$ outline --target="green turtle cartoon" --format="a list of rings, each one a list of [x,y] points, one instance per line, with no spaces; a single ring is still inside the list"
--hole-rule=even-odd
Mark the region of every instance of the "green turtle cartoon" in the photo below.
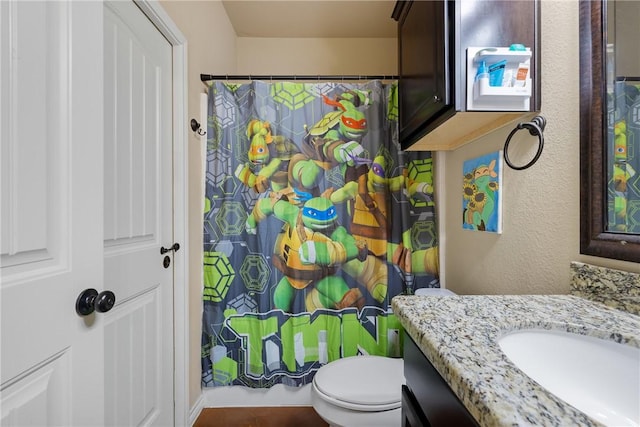
[[[338,224],[337,209],[327,197],[315,197],[307,201],[301,207],[290,203],[285,197],[272,192],[270,197],[261,199],[254,207],[246,222],[246,231],[251,234],[257,234],[257,225],[271,214],[285,223],[274,244],[273,264],[283,275],[274,292],[274,307],[290,313],[296,290],[306,290],[305,305],[308,311],[323,308],[339,309],[349,307],[362,307],[364,300],[362,293],[358,288],[350,288],[342,277],[335,274],[341,265],[353,259],[366,259],[367,251],[365,241],[358,241],[342,226]]]
[[[288,169],[290,160],[299,150],[291,140],[282,136],[272,134],[270,122],[253,119],[247,125],[246,134],[251,143],[248,152],[249,163],[238,165],[234,174],[243,184],[259,193],[263,193],[270,189],[274,191],[282,191],[288,187]]]
[[[397,243],[388,241],[389,228],[388,217],[388,193],[403,191],[407,177],[403,176],[387,177],[385,157],[380,155],[375,157],[369,168],[364,165],[348,171],[346,184],[331,194],[331,200],[335,203],[349,202],[348,209],[351,217],[350,230],[354,238],[364,240],[370,253],[364,261],[354,260],[345,263],[342,269],[370,292],[371,296],[378,302],[382,302],[387,296],[387,260],[407,273],[416,272],[438,274],[437,248],[429,248],[425,250],[412,251],[410,228],[402,234],[402,242]]]
[[[307,133],[303,141],[302,150],[308,157],[314,160],[325,170],[340,165],[346,165],[353,166],[360,163],[359,155],[364,152],[361,142],[368,131],[368,124],[364,113],[356,107],[363,105],[367,105],[369,101],[367,93],[362,91],[347,91],[333,100],[323,94],[323,101],[337,109],[326,114],[310,128],[305,127]]]
[[[315,191],[324,177],[324,172],[338,166],[342,167],[358,165],[369,161],[358,156],[365,152],[361,143],[368,130],[366,116],[356,107],[369,104],[368,94],[363,91],[347,91],[333,100],[323,95],[323,101],[337,109],[326,114],[310,128],[305,125],[306,134],[301,145],[302,152],[293,156],[289,165],[288,175],[289,181],[296,195],[296,201],[300,204],[318,195]]]
[[[259,193],[270,191],[278,192],[287,196],[290,203],[302,205],[307,200],[320,194],[319,187],[325,172],[316,163],[300,152],[298,148],[290,139],[277,135],[273,135],[269,122],[253,119],[248,123],[246,134],[251,143],[248,152],[248,163],[238,165],[234,174],[244,185]]]

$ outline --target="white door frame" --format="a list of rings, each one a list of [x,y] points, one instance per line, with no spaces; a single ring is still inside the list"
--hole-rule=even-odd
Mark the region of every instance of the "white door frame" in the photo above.
[[[187,39],[156,0],[133,0],[169,42],[172,48],[173,132],[173,226],[174,234],[173,241],[180,243],[180,251],[174,255],[174,406],[175,426],[188,426],[188,410],[189,374],[188,369],[189,351],[188,339],[189,335],[188,310],[188,238],[186,227],[188,216],[187,190],[188,176],[186,144],[188,140],[187,135],[186,103],[187,97]]]

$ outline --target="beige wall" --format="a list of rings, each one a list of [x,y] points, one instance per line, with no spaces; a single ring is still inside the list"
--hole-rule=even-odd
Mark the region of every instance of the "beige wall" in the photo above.
[[[236,39],[235,34],[222,5],[219,1],[161,1],[162,6],[187,39],[188,69],[188,119],[195,118],[200,119],[200,93],[205,92],[205,86],[200,80],[200,73],[234,73],[236,64]],[[189,216],[188,221],[189,255],[189,356],[189,405],[192,407],[200,395],[201,363],[202,279],[202,224],[203,216],[204,184],[201,149],[204,141],[191,132],[187,145],[189,176]]]
[[[502,148],[511,128],[499,131],[452,152],[445,152],[436,163],[444,178],[444,191],[439,198],[445,213],[440,217],[444,262],[443,275],[447,287],[459,293],[468,294],[547,294],[568,292],[570,275],[569,267],[570,261],[579,261],[631,271],[640,272],[640,265],[580,255],[579,248],[579,80],[578,5],[576,1],[556,1],[544,0],[541,7],[542,39],[542,114],[547,120],[544,151],[538,162],[529,169],[517,172],[505,166],[503,182],[503,234],[499,235],[463,230],[461,224],[462,161]],[[521,130],[510,144],[509,157],[516,164],[523,164],[533,157],[537,140]]]
[[[243,37],[238,39],[237,72],[243,74],[318,75],[393,75],[397,74],[397,40],[393,38],[363,38],[353,39],[331,38],[253,38]]]

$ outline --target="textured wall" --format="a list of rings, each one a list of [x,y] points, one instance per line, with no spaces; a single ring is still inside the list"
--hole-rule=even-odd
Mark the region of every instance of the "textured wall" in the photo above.
[[[305,74],[312,75],[322,74],[337,75],[397,75],[397,38],[360,38],[354,39],[332,38],[252,38],[242,37],[238,39],[237,71],[242,74],[278,74],[287,75],[296,74],[301,75]]]
[[[640,271],[640,265],[579,255],[579,63],[578,2],[542,0],[541,4],[542,26],[542,113],[547,120],[544,151],[538,162],[530,168],[523,171],[515,171],[506,167],[503,182],[503,235],[462,230],[461,196],[462,182],[461,170],[463,161],[491,151],[501,149],[511,128],[498,131],[452,152],[440,153],[436,164],[441,178],[439,202],[443,211],[440,215],[444,281],[447,287],[460,294],[566,294],[569,290],[571,261],[579,261],[631,271]],[[510,145],[509,156],[514,164],[524,164],[532,158],[537,147],[536,140],[525,131],[516,133]]]

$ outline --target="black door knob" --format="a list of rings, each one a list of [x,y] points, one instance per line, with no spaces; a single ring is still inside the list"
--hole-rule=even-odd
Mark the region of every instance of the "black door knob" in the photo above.
[[[115,294],[111,291],[107,290],[102,292],[96,297],[95,306],[95,310],[102,313],[107,312],[112,309],[115,304],[116,299]]]
[[[81,316],[87,316],[95,311],[100,312],[106,312],[113,308],[116,300],[114,292],[106,291],[99,293],[94,289],[90,288],[84,290],[78,297],[76,301],[76,306],[75,306],[77,314]]]

